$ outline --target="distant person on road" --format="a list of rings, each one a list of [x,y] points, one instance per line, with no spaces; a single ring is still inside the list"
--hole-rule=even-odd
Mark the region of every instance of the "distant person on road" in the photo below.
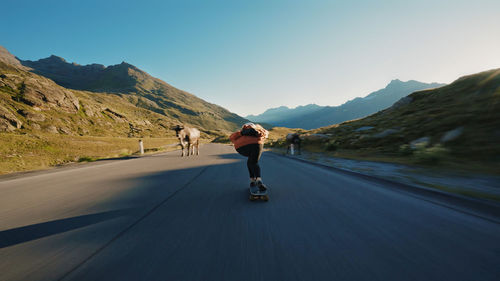
[[[299,134],[297,133],[290,133],[286,135],[287,149],[287,154],[291,153],[292,155],[294,154],[294,150],[297,149],[299,155],[300,153],[301,155],[301,139]]]
[[[258,162],[262,153],[265,140],[268,138],[268,131],[258,124],[251,123],[247,123],[243,125],[241,130],[234,133],[230,136],[230,139],[238,153],[248,158],[247,163],[250,179],[250,188],[258,186],[260,191],[263,192],[267,190],[267,187],[263,184],[261,176],[261,170]]]

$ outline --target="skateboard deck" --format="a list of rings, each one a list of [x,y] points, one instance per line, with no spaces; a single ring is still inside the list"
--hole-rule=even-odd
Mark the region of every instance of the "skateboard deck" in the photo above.
[[[249,188],[250,192],[249,198],[251,202],[252,201],[259,200],[259,199],[267,202],[269,200],[268,191],[261,192],[258,187],[252,187],[254,188]]]

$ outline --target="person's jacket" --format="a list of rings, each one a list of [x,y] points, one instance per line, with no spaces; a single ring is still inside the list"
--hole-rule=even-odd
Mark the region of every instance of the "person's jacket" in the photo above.
[[[231,142],[234,144],[235,149],[237,149],[246,145],[253,144],[263,144],[268,136],[268,131],[264,129],[256,129],[249,127],[251,128],[244,128],[241,130],[233,133],[230,137]]]

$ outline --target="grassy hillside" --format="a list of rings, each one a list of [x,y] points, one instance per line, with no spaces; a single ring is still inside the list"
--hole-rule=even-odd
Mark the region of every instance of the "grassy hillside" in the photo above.
[[[144,138],[145,147],[148,151],[165,149],[167,144],[175,142],[173,131],[168,128],[178,121],[135,106],[120,95],[69,90],[59,86],[49,79],[0,62],[0,174],[45,168],[70,162],[85,161],[103,158],[130,155],[138,150],[138,138]]]
[[[185,125],[199,128],[205,140],[210,140],[218,136],[225,135],[248,121],[216,105],[207,102],[151,76],[135,67],[125,63],[109,67],[94,65],[82,67],[74,64],[69,64],[57,57],[47,58],[42,64],[49,63],[51,69],[56,72],[48,78],[43,71],[36,71],[22,64],[2,47],[0,54],[0,174],[18,171],[44,168],[69,162],[127,155],[136,152],[138,148],[138,139],[142,137],[147,150],[164,150],[167,144],[175,142],[175,132],[170,128],[181,123]],[[79,89],[66,88],[54,82],[51,78],[64,80],[65,85],[71,86],[78,81]],[[80,68],[84,68],[83,72],[78,72]],[[88,76],[89,72],[96,72]]]
[[[174,133],[168,127],[179,121],[148,110],[137,107],[126,98],[121,95],[70,90],[63,88],[47,78],[4,64],[0,62],[0,131],[8,132],[23,133],[49,132],[58,134],[71,135],[137,137],[170,136]]]
[[[125,62],[119,64],[106,67],[96,64],[82,66],[77,64],[70,64],[62,58],[54,56],[36,61],[22,61],[23,65],[30,68],[33,72],[51,79],[65,88],[101,93],[112,93],[120,95],[134,105],[157,113],[166,117],[177,120],[182,123],[187,123],[208,130],[233,130],[248,121],[247,120],[219,106],[203,100],[187,92],[178,89],[159,79],[153,77],[136,67]]]
[[[27,134],[22,134],[0,133],[0,173],[1,174],[24,171],[44,169],[73,162],[86,162],[106,158],[122,157],[137,154],[139,149],[138,142],[139,138],[107,137],[77,136],[63,135],[47,133]],[[173,137],[167,138],[143,138],[145,153],[171,150],[176,149],[177,140]]]
[[[500,68],[463,77],[449,85],[436,89],[416,92],[401,100],[389,108],[367,117],[309,131],[305,135],[305,146],[312,150],[328,152],[335,156],[380,160],[464,168],[500,173]]]

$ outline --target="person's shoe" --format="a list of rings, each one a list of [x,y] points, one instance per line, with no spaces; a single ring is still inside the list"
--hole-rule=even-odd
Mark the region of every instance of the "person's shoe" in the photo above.
[[[255,181],[251,181],[250,184],[250,191],[253,193],[257,193],[258,189],[259,191],[257,184],[257,182]]]
[[[257,180],[256,184],[258,187],[260,192],[262,192],[262,193],[267,191],[267,189],[268,189],[266,185],[265,186],[261,180]]]

